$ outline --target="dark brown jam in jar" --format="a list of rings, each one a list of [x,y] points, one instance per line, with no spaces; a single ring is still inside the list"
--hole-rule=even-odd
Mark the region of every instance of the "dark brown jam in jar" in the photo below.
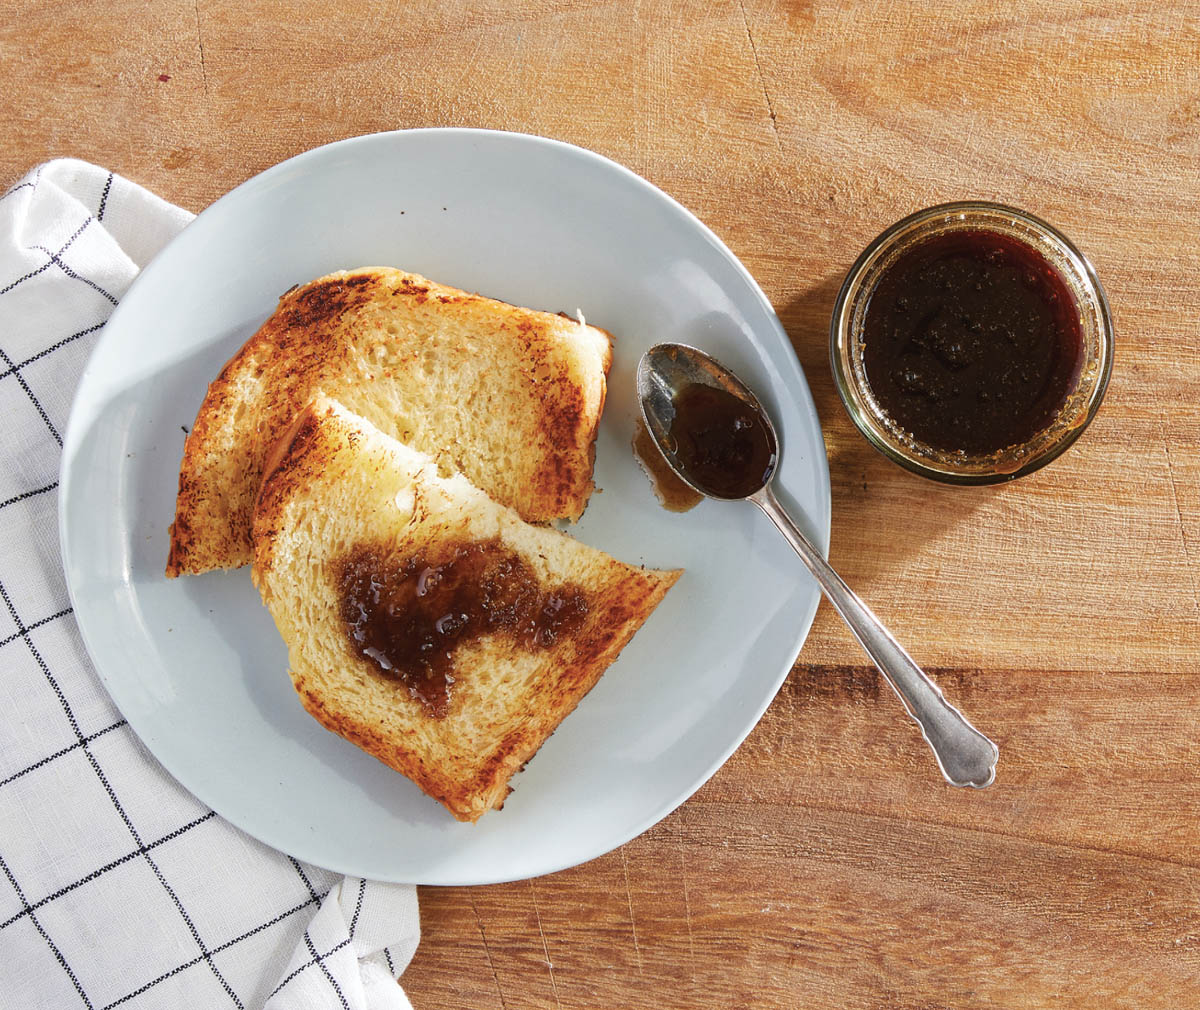
[[[366,658],[383,677],[400,680],[435,718],[446,715],[454,682],[454,654],[460,646],[483,635],[504,635],[518,647],[531,650],[553,647],[559,636],[580,627],[589,611],[587,596],[578,585],[544,586],[522,557],[508,550],[498,539],[435,544],[397,564],[388,558],[386,551],[368,546],[356,549],[340,562],[338,577],[341,615],[352,654]]]
[[[984,455],[1026,442],[1052,422],[1077,382],[1084,354],[1079,310],[1069,285],[1039,252],[1015,238],[985,230],[952,230],[927,239],[900,254],[885,270],[866,306],[862,327],[862,361],[867,382],[880,408],[901,428],[934,449]]]

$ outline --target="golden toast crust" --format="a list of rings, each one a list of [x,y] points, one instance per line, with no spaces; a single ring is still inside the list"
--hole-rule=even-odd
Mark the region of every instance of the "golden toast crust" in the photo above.
[[[185,445],[166,571],[169,576],[244,565],[251,557],[251,513],[267,452],[297,412],[319,391],[336,397],[386,432],[435,457],[444,472],[458,471],[531,522],[579,518],[591,492],[595,437],[606,394],[605,378],[611,363],[611,341],[606,332],[560,315],[517,307],[390,268],[369,267],[327,276],[286,292],[274,313],[227,364],[209,388]]]

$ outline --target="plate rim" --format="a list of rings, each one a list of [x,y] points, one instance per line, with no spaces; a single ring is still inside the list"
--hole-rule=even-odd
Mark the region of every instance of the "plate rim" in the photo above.
[[[670,194],[625,165],[599,152],[565,141],[526,132],[472,127],[434,127],[371,132],[347,137],[304,150],[248,177],[202,210],[141,269],[104,325],[88,356],[73,394],[59,462],[58,529],[62,565],[76,624],[93,669],[116,708],[127,718],[96,655],[78,601],[69,561],[75,549],[67,515],[74,488],[70,463],[90,425],[84,426],[85,397],[80,395],[93,379],[95,359],[120,333],[109,325],[121,319],[125,305],[139,289],[153,284],[170,248],[197,223],[215,216],[247,190],[269,184],[274,178],[340,151],[420,135],[451,136],[510,142],[554,150],[612,172],[677,213],[739,276],[784,348],[787,373],[780,376],[786,387],[800,390],[799,406],[814,428],[821,451],[813,454],[812,464],[819,475],[820,516],[805,515],[821,554],[828,557],[832,520],[832,501],[828,455],[811,387],[788,334],[768,297],[745,265],[710,227]],[[429,886],[468,886],[510,882],[556,873],[606,855],[644,833],[694,796],[743,744],[777,696],[807,640],[821,600],[818,590],[794,623],[792,658],[772,679],[772,686],[735,734],[731,744],[703,769],[688,776],[694,780],[685,790],[656,805],[643,819],[618,832],[590,855],[553,861],[533,871],[445,875],[435,872],[413,881],[410,874],[373,874],[372,879]],[[361,876],[361,868],[307,852],[304,838],[288,839],[287,848],[235,819],[211,802],[210,790],[184,781],[178,771],[147,746],[152,757],[181,787],[241,831],[273,849],[334,872]],[[145,745],[139,729],[130,721],[130,728]],[[784,373],[781,363],[770,357],[771,362]]]

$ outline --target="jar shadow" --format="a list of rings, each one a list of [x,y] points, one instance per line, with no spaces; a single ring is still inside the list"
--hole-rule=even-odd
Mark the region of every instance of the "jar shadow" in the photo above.
[[[858,431],[840,400],[829,363],[830,321],[843,278],[842,273],[821,278],[777,310],[808,381],[822,427],[830,472],[833,524],[831,561],[845,565],[842,574],[854,585],[866,588],[876,578],[895,578],[897,559],[917,554],[931,539],[945,535],[946,529],[971,520],[972,514],[1004,490],[1005,484],[968,487],[944,485],[906,471],[882,455]]]

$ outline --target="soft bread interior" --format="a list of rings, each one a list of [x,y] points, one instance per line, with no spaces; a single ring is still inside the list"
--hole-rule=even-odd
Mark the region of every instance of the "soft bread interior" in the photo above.
[[[596,682],[681,573],[634,568],[552,529],[530,525],[459,475],[443,477],[433,459],[393,439],[331,399],[320,396],[302,412],[271,455],[254,513],[254,579],[288,646],[292,680],[304,705],[320,722],[408,776],[461,820],[473,820],[503,803],[509,781]],[[453,653],[451,691],[445,714],[437,716],[400,681],[386,676],[348,640],[338,580],[346,557],[368,545],[395,567],[416,555],[463,543],[499,545],[530,570],[539,586],[576,586],[586,599],[586,614],[578,625],[546,646],[534,648],[507,635],[482,633],[460,644]]]

